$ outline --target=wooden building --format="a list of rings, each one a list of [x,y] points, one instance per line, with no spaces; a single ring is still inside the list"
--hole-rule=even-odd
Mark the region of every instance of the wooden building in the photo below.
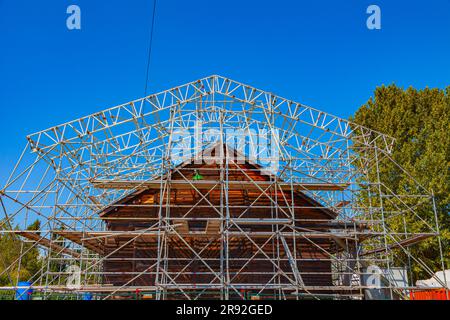
[[[333,222],[337,214],[305,194],[304,190],[341,189],[346,186],[327,184],[293,184],[277,180],[276,176],[264,174],[260,167],[248,160],[238,162],[238,153],[228,147],[228,157],[219,156],[219,148],[210,149],[208,157],[204,152],[201,163],[196,164],[189,161],[177,167],[161,178],[145,182],[117,181],[96,181],[98,188],[132,188],[136,190],[99,213],[107,226],[108,235],[92,247],[102,248],[102,255],[107,256],[103,262],[104,284],[116,286],[152,287],[163,282],[174,290],[178,287],[189,291],[198,288],[222,288],[226,281],[234,291],[239,290],[250,292],[274,292],[272,288],[291,285],[298,288],[317,287],[320,292],[333,285],[330,253],[338,250],[336,243],[330,235],[330,230],[343,227]],[[219,296],[219,290],[209,289],[213,297]]]

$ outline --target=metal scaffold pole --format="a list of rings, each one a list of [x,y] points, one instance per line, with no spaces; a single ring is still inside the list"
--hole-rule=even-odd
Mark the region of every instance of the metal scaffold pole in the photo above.
[[[99,299],[326,299],[362,299],[374,294],[374,288],[369,283],[369,271],[376,267],[381,273],[381,283],[377,293],[391,299],[407,299],[410,292],[418,289],[413,282],[418,272],[433,277],[436,271],[415,254],[414,246],[428,239],[435,241],[440,251],[442,269],[445,271],[438,219],[433,195],[402,169],[411,186],[409,191],[399,195],[389,188],[381,169],[385,161],[400,168],[391,157],[395,140],[386,135],[308,106],[224,77],[213,75],[123,104],[29,135],[25,149],[0,192],[0,235],[16,243],[19,252],[16,258],[8,260],[0,254],[2,269],[0,276],[9,282],[0,288],[0,293],[13,294],[20,282],[27,280],[37,296],[46,299],[78,298],[89,293]],[[408,273],[403,288],[391,276],[399,270]],[[32,254],[36,257],[37,265],[30,275],[27,261]],[[437,280],[447,290],[446,280]]]

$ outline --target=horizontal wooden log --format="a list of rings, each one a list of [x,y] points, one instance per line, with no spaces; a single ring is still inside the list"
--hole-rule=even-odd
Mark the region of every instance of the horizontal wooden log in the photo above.
[[[227,181],[226,186],[228,190],[259,190],[260,188],[264,190],[270,186],[274,189],[279,188],[285,191],[289,191],[293,189],[296,191],[306,191],[310,190],[319,191],[341,191],[346,189],[350,184],[344,183],[335,184],[333,183],[293,183],[279,182],[275,183],[268,181]],[[115,180],[92,180],[91,182],[96,188],[105,189],[153,189],[158,190],[167,182],[164,180],[139,181]],[[187,190],[194,189],[193,186],[198,189],[210,189],[214,188],[220,189],[220,184],[215,180],[198,180],[194,181],[178,180],[171,180],[169,184],[171,189]]]

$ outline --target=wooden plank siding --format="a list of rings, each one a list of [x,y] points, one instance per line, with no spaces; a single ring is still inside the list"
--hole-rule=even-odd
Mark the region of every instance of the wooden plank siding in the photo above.
[[[337,251],[336,245],[331,237],[322,233],[331,229],[329,224],[336,217],[336,213],[324,207],[318,202],[298,190],[287,188],[287,184],[282,188],[270,184],[275,177],[262,174],[258,167],[247,162],[237,166],[233,164],[228,167],[228,180],[237,182],[242,181],[240,188],[223,189],[227,192],[229,215],[237,222],[229,230],[229,271],[233,283],[250,284],[264,284],[272,279],[274,266],[265,255],[272,257],[276,254],[273,246],[276,242],[276,237],[269,241],[273,226],[277,225],[283,232],[288,245],[294,252],[294,240],[292,229],[285,226],[292,225],[292,214],[290,207],[295,206],[293,218],[306,221],[296,221],[295,226],[301,228],[307,228],[311,235],[308,240],[297,235],[295,239],[295,249],[297,253],[297,265],[306,286],[332,286],[330,257],[323,251]],[[170,213],[167,221],[179,234],[166,230],[169,251],[166,256],[170,258],[166,270],[172,278],[182,269],[184,271],[176,279],[177,284],[195,283],[199,285],[220,282],[210,271],[220,273],[221,231],[223,221],[216,210],[220,211],[221,195],[220,184],[209,183],[206,187],[197,182],[196,187],[205,196],[206,200],[193,188],[170,188],[176,183],[189,186],[196,169],[203,177],[204,181],[213,181],[217,183],[220,179],[220,164],[207,164],[203,163],[186,165],[172,172],[169,187],[170,191],[164,195],[162,202],[163,214],[170,208]],[[104,244],[104,254],[109,256],[103,264],[105,283],[120,286],[125,284],[139,286],[154,286],[156,269],[149,267],[156,262],[158,242],[157,231],[140,232],[157,222],[161,199],[160,184],[147,184],[145,188],[141,189],[119,201],[100,213],[110,232],[131,232],[130,234],[107,237]],[[294,280],[291,266],[280,242],[280,269]],[[256,187],[252,181],[261,182],[259,186],[283,209],[271,209],[271,200]],[[206,261],[207,265],[199,260],[188,245]],[[128,242],[132,237],[137,237],[122,249],[116,250],[119,246]],[[279,278],[280,283],[291,283],[281,274]],[[132,280],[136,274],[143,271],[147,273]],[[262,253],[255,245],[262,247]]]

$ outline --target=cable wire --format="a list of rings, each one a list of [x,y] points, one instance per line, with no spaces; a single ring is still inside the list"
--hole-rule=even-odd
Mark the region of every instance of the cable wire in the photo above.
[[[157,0],[153,0],[153,9],[151,26],[150,33],[149,44],[148,49],[147,68],[146,72],[145,85],[144,96],[148,95],[147,94],[149,77],[150,64],[151,60],[152,47],[154,28],[155,16],[156,8],[156,4]]]

